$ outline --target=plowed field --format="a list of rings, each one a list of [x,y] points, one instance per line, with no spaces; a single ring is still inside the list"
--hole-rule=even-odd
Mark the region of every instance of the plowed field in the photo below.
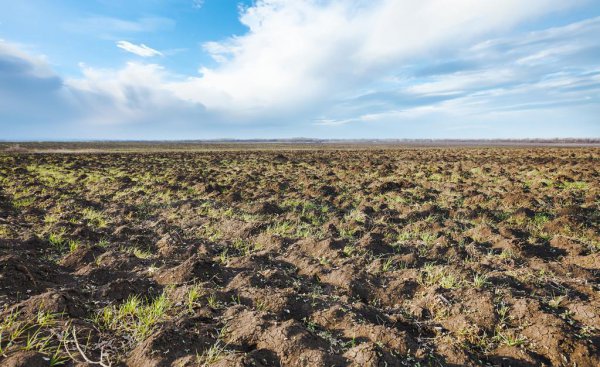
[[[600,366],[600,148],[446,148],[176,152],[0,154],[0,365],[17,366],[79,365],[149,366]]]

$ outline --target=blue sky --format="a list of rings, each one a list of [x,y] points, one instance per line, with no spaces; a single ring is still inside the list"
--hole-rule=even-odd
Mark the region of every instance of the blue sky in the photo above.
[[[453,138],[600,137],[600,2],[593,0],[507,0],[490,2],[477,0],[216,0],[53,0],[0,1],[0,140],[281,138],[288,137],[345,138]]]

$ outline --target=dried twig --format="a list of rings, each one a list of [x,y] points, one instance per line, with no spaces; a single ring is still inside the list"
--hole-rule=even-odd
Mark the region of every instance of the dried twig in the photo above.
[[[93,361],[88,358],[83,350],[80,345],[77,338],[76,331],[75,327],[73,327],[73,332],[72,332],[76,348],[81,356],[85,361],[86,362],[93,365],[98,365],[102,367],[111,367],[112,365],[111,361],[104,362],[105,355],[104,354],[104,350],[105,349],[101,348],[99,361]],[[72,359],[75,359],[71,354],[66,345],[65,348],[67,352]]]

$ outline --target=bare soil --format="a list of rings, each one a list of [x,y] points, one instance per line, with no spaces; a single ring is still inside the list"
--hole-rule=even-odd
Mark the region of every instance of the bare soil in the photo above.
[[[0,366],[378,366],[600,366],[600,148],[399,148],[389,149],[265,150],[186,152],[104,152],[35,154],[17,150],[0,154]]]

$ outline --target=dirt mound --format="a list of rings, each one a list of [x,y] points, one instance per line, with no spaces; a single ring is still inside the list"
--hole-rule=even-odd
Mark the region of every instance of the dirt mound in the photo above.
[[[258,234],[264,226],[264,225],[257,223],[238,221],[240,220],[226,220],[220,227],[220,231],[224,238],[233,239],[245,239]]]
[[[83,296],[77,290],[68,290],[60,291],[50,290],[46,292],[32,297],[13,306],[7,313],[17,312],[27,318],[35,318],[39,312],[43,312],[53,314],[63,314],[73,318],[84,318],[88,313],[86,309],[85,304],[82,300]]]
[[[249,212],[253,214],[272,215],[280,214],[284,212],[283,211],[277,204],[268,202],[259,202],[261,203],[257,203],[250,207]]]
[[[95,263],[98,258],[104,253],[104,249],[96,246],[91,247],[82,247],[75,250],[65,257],[61,259],[60,264],[71,271],[75,271],[89,264]]]
[[[330,238],[316,242],[311,239],[305,239],[298,242],[291,247],[293,248],[297,248],[305,254],[314,258],[320,258],[327,257],[333,259],[339,256],[340,252],[344,248],[344,243]]]
[[[147,338],[132,351],[127,360],[127,365],[131,367],[153,367],[177,365],[183,365],[195,362],[196,358],[211,347],[215,343],[214,326],[210,325],[199,324],[193,320],[187,319],[174,324],[169,324],[164,326],[158,331]]]
[[[595,353],[591,350],[589,345],[582,343],[578,340],[569,338],[568,335],[572,333],[571,326],[559,317],[551,314],[545,313],[537,302],[526,299],[517,299],[512,306],[515,319],[527,323],[522,333],[530,342],[530,348],[535,352],[548,358],[553,365],[561,365],[565,363],[569,364],[589,366],[600,365],[600,354]]]
[[[65,284],[73,284],[74,280],[58,268],[47,263],[30,257],[26,259],[15,255],[2,255],[0,258],[0,297],[5,297],[11,299],[18,299],[41,293],[50,288]]]
[[[244,348],[263,349],[272,351],[277,355],[278,363],[282,365],[295,366],[318,366],[335,365],[344,363],[343,357],[337,356],[332,356],[326,352],[328,344],[325,340],[308,332],[301,324],[294,320],[289,320],[282,322],[276,322],[269,320],[254,312],[234,310],[225,316],[231,331],[227,338],[230,344],[240,345]]]
[[[186,260],[182,263],[172,268],[161,270],[155,278],[158,283],[163,285],[172,284],[182,284],[197,281],[218,281],[222,280],[219,276],[221,273],[217,264],[208,259],[195,255]]]
[[[48,367],[48,358],[43,354],[38,352],[32,351],[22,351],[14,354],[2,361],[2,366],[9,367]]]
[[[122,302],[131,297],[132,296],[139,296],[143,298],[153,298],[160,294],[162,290],[162,286],[150,279],[144,278],[135,278],[131,279],[120,278],[97,287],[94,291],[94,295],[101,299]]]

